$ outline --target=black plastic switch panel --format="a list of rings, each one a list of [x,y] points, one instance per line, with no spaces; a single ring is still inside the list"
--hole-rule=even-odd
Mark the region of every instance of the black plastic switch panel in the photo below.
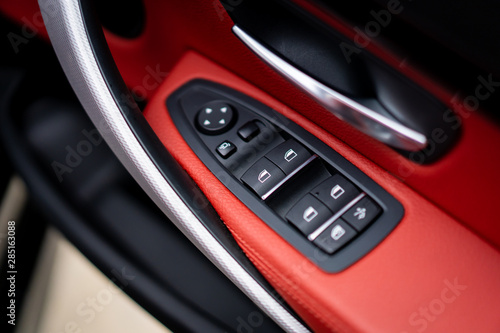
[[[285,174],[274,164],[264,157],[258,161],[251,167],[245,173],[241,178],[242,182],[251,188],[261,197],[265,194],[285,178]]]
[[[260,130],[255,121],[252,121],[247,123],[240,128],[237,133],[240,138],[246,142],[248,142],[260,133]]]
[[[298,167],[308,159],[311,155],[303,146],[293,139],[290,139],[285,142],[279,145],[267,154],[266,157],[281,168],[287,175],[294,171]]]
[[[335,151],[298,125],[272,109],[239,92],[212,82],[195,80],[180,88],[169,97],[166,103],[170,116],[190,147],[213,174],[240,200],[271,228],[310,260],[327,272],[338,272],[344,270],[365,255],[385,238],[396,226],[404,215],[404,207],[379,185]],[[331,219],[331,223],[323,230],[322,226]],[[354,205],[348,206],[354,199],[359,199]],[[318,251],[324,251],[326,255],[318,256]],[[301,169],[309,161],[307,167]]]
[[[342,218],[346,221],[357,230],[360,231],[362,230],[375,219],[381,210],[378,205],[373,202],[370,198],[366,197],[361,200],[343,215]]]
[[[338,211],[346,205],[356,197],[360,192],[354,185],[343,177],[337,174],[329,178],[319,185],[310,192],[331,209],[334,213]]]
[[[314,243],[320,248],[327,253],[332,254],[338,250],[356,236],[357,232],[341,219],[338,220],[330,226],[315,239]]]
[[[322,203],[310,194],[306,194],[299,202],[294,205],[286,215],[286,219],[298,228],[303,234],[308,235],[313,232],[318,228],[332,216],[332,212]]]
[[[227,103],[221,102],[212,102],[205,105],[198,113],[196,119],[196,124],[198,129],[202,132],[206,134],[214,135],[223,133],[230,129],[234,123],[234,119],[236,115],[235,111]]]
[[[216,150],[219,155],[223,158],[225,159],[232,155],[232,154],[236,152],[237,149],[235,145],[229,141],[226,140],[217,146]]]

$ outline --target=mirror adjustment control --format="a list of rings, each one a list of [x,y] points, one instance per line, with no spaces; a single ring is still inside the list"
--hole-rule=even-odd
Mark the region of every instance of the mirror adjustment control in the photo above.
[[[330,226],[315,239],[314,243],[320,248],[327,253],[332,254],[345,245],[352,239],[356,236],[357,232],[351,227],[341,219],[339,219]]]
[[[344,207],[358,195],[360,194],[360,191],[350,182],[340,175],[336,174],[323,182],[312,190],[311,193],[315,196],[321,201],[331,210],[335,213]]]
[[[265,195],[268,192],[275,186],[285,178],[285,174],[273,163],[268,160],[268,159],[264,157],[259,160],[246,171],[241,178],[242,182],[251,188],[256,193],[261,197]]]
[[[206,134],[213,135],[220,134],[225,132],[231,128],[234,122],[236,115],[236,113],[229,104],[222,102],[212,102],[205,105],[198,113],[196,119],[196,124],[198,129],[202,132]]]
[[[293,139],[289,139],[279,145],[268,153],[266,155],[267,158],[278,166],[287,175],[294,171],[298,167],[306,161],[311,155],[303,146]]]
[[[332,216],[331,211],[322,203],[310,194],[307,194],[292,207],[286,215],[286,219],[300,230],[304,235],[308,235],[318,228]]]
[[[345,213],[342,217],[347,222],[358,231],[361,231],[375,219],[381,210],[369,197],[365,197]]]

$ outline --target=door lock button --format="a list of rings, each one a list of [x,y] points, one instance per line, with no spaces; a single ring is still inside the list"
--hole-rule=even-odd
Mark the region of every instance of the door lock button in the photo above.
[[[294,171],[298,167],[308,159],[311,155],[303,146],[293,139],[289,139],[272,150],[266,155],[267,158],[278,166],[287,175]]]
[[[299,202],[294,205],[286,215],[286,219],[300,230],[304,235],[308,235],[314,231],[330,218],[332,215],[331,211],[322,203],[310,194],[306,194]]]
[[[241,178],[242,182],[251,188],[261,197],[268,192],[281,181],[285,178],[285,174],[274,164],[267,159],[268,158],[263,157],[250,167]]]
[[[335,213],[345,206],[357,196],[360,192],[354,185],[343,177],[338,174],[336,174],[323,182],[312,190],[311,193],[326,205],[330,209]]]

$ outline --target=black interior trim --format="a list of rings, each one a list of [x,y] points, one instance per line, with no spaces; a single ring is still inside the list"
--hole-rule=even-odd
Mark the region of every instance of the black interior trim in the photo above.
[[[213,82],[197,79],[184,85],[167,98],[166,105],[171,117],[177,128],[191,148],[202,161],[223,184],[250,209],[282,237],[314,263],[327,272],[339,272],[351,266],[374,248],[398,225],[404,214],[404,208],[396,199],[351,163],[316,137],[271,108],[235,90]],[[351,243],[332,255],[326,255],[280,217],[256,195],[242,184],[224,165],[224,160],[214,153],[215,146],[207,142],[217,143],[226,139],[226,132],[213,140],[202,139],[194,124],[195,115],[198,110],[212,100],[226,101],[238,110],[243,118],[244,112],[253,113],[255,119],[273,124],[279,132],[288,135],[317,155],[369,196],[382,208],[383,213],[371,226],[361,233]],[[254,159],[244,164],[247,168],[261,156],[272,149],[272,146],[253,154]],[[290,186],[284,186],[285,197],[292,197],[294,192]],[[322,171],[311,165],[312,175],[306,175],[309,180]],[[280,205],[277,201],[270,198],[273,206]],[[290,182],[299,184],[305,179],[301,178],[296,182]],[[189,101],[189,109],[183,101]],[[243,172],[236,172],[237,176]],[[309,184],[311,189],[315,186]]]
[[[426,0],[418,1],[402,0],[398,2],[404,8],[400,13],[391,16],[390,23],[380,30],[380,34],[372,39],[406,60],[401,66],[410,65],[424,72],[445,87],[452,90],[462,99],[468,96],[475,96],[479,76],[486,77],[492,74],[495,82],[500,81],[500,67],[497,60],[500,53],[500,45],[497,41],[499,33],[498,17],[500,8],[495,0],[465,1],[446,0],[442,1]],[[368,24],[376,21],[373,14],[387,9],[388,0],[357,0],[347,1],[311,0],[319,5],[320,9],[363,31]],[[500,102],[500,94],[496,93],[481,101],[481,111],[496,121],[500,121],[500,114],[498,106]]]
[[[253,265],[243,252],[218,216],[213,208],[194,182],[167,151],[147,122],[133,99],[120,74],[112,57],[91,1],[81,0],[80,4],[83,15],[82,19],[85,25],[98,66],[117,105],[125,119],[146,152],[167,181],[190,209],[219,242],[248,273],[280,304],[297,319],[302,322],[300,318],[284,301]],[[193,197],[206,199],[207,205],[200,205],[193,201]]]
[[[443,157],[453,146],[462,132],[453,117],[454,113],[427,91],[353,41],[293,3],[283,0],[255,0],[250,2],[244,2],[233,8],[226,2],[227,8],[232,8],[229,13],[235,24],[273,52],[298,69],[334,90],[380,114],[425,135],[429,142],[427,147],[417,152],[394,149],[417,164],[430,164]],[[439,139],[435,139],[435,130],[444,133]],[[450,119],[443,116],[449,115]]]
[[[0,127],[0,136],[10,157],[18,172],[25,180],[31,194],[36,200],[37,206],[46,214],[46,218],[52,223],[96,265],[106,275],[153,315],[161,321],[168,324],[172,330],[184,330],[195,332],[201,327],[211,332],[220,332],[220,327],[200,316],[165,290],[133,263],[125,258],[114,248],[110,245],[109,241],[100,235],[70,207],[66,204],[60,193],[52,187],[39,167],[24,139],[15,130],[15,125],[10,116],[10,99],[8,92],[13,93],[17,82],[13,80],[12,89],[5,94],[1,100]],[[134,280],[123,289],[125,280],[120,281],[121,275],[116,276],[114,272],[125,266],[129,274],[134,276]],[[165,311],[161,309],[176,309],[176,311]]]
[[[43,217],[58,228],[80,251],[119,287],[166,326],[176,331],[200,332],[238,331],[239,327],[248,323],[248,316],[258,316],[263,319],[260,327],[270,332],[282,332],[281,328],[268,317],[197,249],[164,215],[138,186],[104,142],[94,145],[90,155],[84,156],[78,165],[71,165],[72,171],[59,177],[52,165],[54,161],[67,163],[68,146],[78,151],[78,145],[89,137],[82,134],[83,130],[95,131],[83,109],[75,99],[68,100],[59,97],[59,92],[51,93],[51,89],[56,86],[62,89],[70,86],[61,74],[61,80],[52,80],[49,89],[42,88],[41,96],[25,96],[34,86],[38,86],[43,75],[32,73],[25,79],[15,79],[3,70],[1,78],[10,86],[1,90],[0,98],[2,109],[0,117],[1,142],[7,147],[9,159],[28,185],[32,196]],[[32,254],[36,252],[31,243],[25,247]],[[126,276],[135,276],[130,280],[124,279],[121,271],[124,267]],[[22,294],[20,278],[18,293]],[[38,230],[32,226],[31,231]]]
[[[104,1],[94,1],[100,21],[103,27],[109,31],[121,37],[131,39],[139,37],[144,31],[146,20],[146,15],[143,0],[108,0]]]

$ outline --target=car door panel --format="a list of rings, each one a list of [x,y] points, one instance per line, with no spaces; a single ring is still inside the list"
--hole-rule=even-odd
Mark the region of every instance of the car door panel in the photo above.
[[[500,132],[495,124],[479,110],[473,112],[465,105],[457,102],[456,92],[451,88],[434,81],[425,73],[407,63],[400,67],[402,59],[388,50],[378,47],[370,50],[389,64],[402,72],[408,77],[434,95],[458,115],[460,124],[463,130],[458,141],[444,158],[430,165],[423,166],[402,157],[390,148],[371,139],[335,117],[285,80],[269,69],[237,40],[231,32],[232,21],[222,9],[212,3],[199,5],[197,9],[192,11],[190,15],[197,15],[203,8],[207,15],[189,19],[198,23],[188,25],[197,31],[188,37],[171,36],[173,31],[184,30],[168,25],[155,26],[154,33],[155,37],[148,41],[145,36],[153,34],[146,29],[145,34],[140,40],[129,42],[108,33],[107,37],[118,66],[129,86],[136,89],[145,98],[155,91],[145,89],[145,79],[150,78],[152,70],[157,72],[160,77],[164,77],[169,71],[174,61],[182,54],[182,50],[192,48],[223,64],[228,69],[250,81],[318,124],[331,133],[400,179],[463,223],[475,230],[483,237],[496,246],[500,246],[500,234],[497,224],[488,222],[495,218],[495,212],[481,207],[495,205],[494,189],[500,186],[500,180],[496,175],[495,165],[500,162],[498,154],[491,154],[494,144],[500,137]],[[160,8],[152,13],[152,22],[162,22],[155,17],[167,12],[180,11],[176,16],[186,16],[189,9],[179,6],[173,9],[169,3],[161,4],[169,8]],[[169,44],[169,48],[158,47],[157,39],[164,40],[179,40],[179,46]],[[137,59],[128,56],[131,52],[138,53],[143,67],[131,63]],[[463,190],[471,187],[476,191],[474,196],[465,196]],[[442,140],[441,135],[437,134],[434,140]],[[184,26],[176,21],[177,27]],[[413,160],[420,160],[418,154]]]
[[[363,49],[428,92],[449,109],[445,113],[454,128],[460,128],[458,139],[441,158],[429,164],[420,165],[418,153],[409,159],[391,148],[360,132],[332,114],[268,66],[242,43],[232,32],[234,24],[230,14],[240,2],[198,1],[164,1],[144,0],[145,24],[139,38],[125,38],[104,29],[106,39],[121,76],[138,101],[145,105],[144,116],[166,149],[200,189],[250,261],[277,292],[273,297],[288,304],[313,331],[364,332],[465,332],[469,331],[496,332],[500,326],[496,311],[500,306],[500,289],[498,283],[500,275],[500,226],[495,208],[498,201],[500,155],[495,153],[500,139],[500,128],[484,105],[472,109],[466,101],[477,97],[477,90],[495,97],[496,77],[471,67],[463,70],[472,71],[471,89],[466,93],[448,77],[444,79],[402,49],[381,38],[377,38]],[[231,193],[197,157],[175,126],[166,107],[167,98],[186,83],[196,79],[209,80],[239,91],[270,107],[314,135],[344,157],[386,190],[404,206],[405,214],[399,225],[373,250],[346,270],[334,274],[325,272],[283,239]],[[41,20],[38,7],[33,0],[22,0],[14,2],[0,2],[1,12],[29,31],[22,37],[49,39]],[[352,40],[357,37],[354,24],[310,1],[294,0],[294,4],[319,21]],[[442,140],[443,136],[438,127],[429,142]],[[25,43],[17,44],[21,53]]]
[[[217,65],[191,51],[182,59],[151,100],[145,112],[146,117],[166,147],[188,172],[202,189],[240,245],[263,274],[315,331],[413,331],[424,326],[424,321],[435,331],[446,329],[462,330],[466,327],[477,329],[480,322],[484,331],[491,331],[499,322],[477,307],[477,314],[471,307],[477,297],[481,297],[483,304],[488,303],[490,308],[497,308],[496,277],[500,272],[497,268],[499,253],[440,209],[389,174],[381,172],[380,168],[322,129],[258,89]],[[170,94],[185,83],[198,78],[210,80],[232,87],[266,104],[313,133],[353,163],[403,203],[406,213],[400,225],[373,251],[350,268],[338,274],[325,273],[278,236],[225,188],[192,152],[175,127],[166,110],[165,101]],[[452,310],[440,314],[440,321],[432,324],[419,313],[419,304],[427,304],[447,293],[451,285],[458,285],[457,298]],[[465,311],[481,321],[472,323],[462,315]],[[467,294],[468,286],[474,286],[474,293]]]

